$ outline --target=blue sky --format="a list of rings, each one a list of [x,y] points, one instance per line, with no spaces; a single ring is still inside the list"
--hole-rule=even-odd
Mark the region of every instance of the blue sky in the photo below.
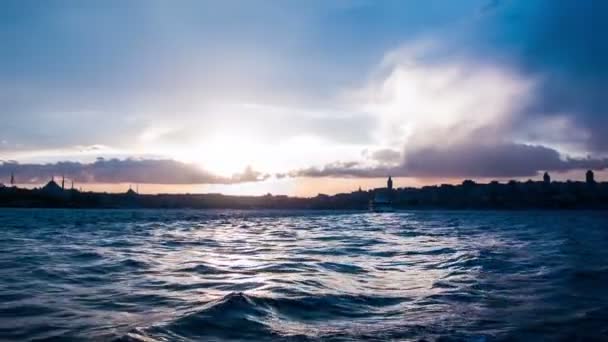
[[[0,101],[3,113],[0,129],[0,170],[19,169],[26,184],[39,182],[50,174],[65,173],[81,182],[126,183],[130,182],[214,184],[289,178],[376,178],[391,174],[403,178],[532,177],[541,171],[564,172],[588,168],[604,169],[608,147],[604,94],[607,88],[607,43],[604,38],[608,5],[598,1],[550,0],[376,1],[3,1],[0,13]],[[140,160],[143,168],[169,169],[157,179],[139,179],[137,173],[127,171]],[[101,164],[112,167],[112,178],[97,171]],[[105,164],[96,158],[119,159]]]

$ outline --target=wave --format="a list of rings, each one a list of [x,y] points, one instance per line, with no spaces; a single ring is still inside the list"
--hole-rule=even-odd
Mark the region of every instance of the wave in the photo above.
[[[131,341],[196,340],[208,339],[237,340],[247,339],[256,340],[268,340],[297,337],[305,339],[317,337],[314,329],[294,329],[294,322],[298,322],[295,326],[305,326],[324,321],[349,321],[367,316],[372,308],[396,306],[406,300],[405,298],[354,295],[337,295],[307,296],[292,298],[261,297],[240,292],[232,292],[222,297],[208,303],[196,310],[188,312],[170,321],[146,328],[137,328],[121,337],[118,341]],[[343,325],[341,329],[332,329],[333,333],[344,334],[348,327]]]
[[[296,213],[172,211],[73,211],[62,213],[41,211],[0,213],[0,221],[23,228],[0,229],[0,339],[18,340],[55,339],[64,340],[180,341],[221,340],[434,340],[455,341],[508,340],[560,340],[588,336],[592,340],[607,340],[608,292],[603,289],[608,281],[607,216],[575,213],[426,212],[338,215],[307,212]]]
[[[220,274],[226,273],[227,271],[211,266],[203,264],[198,264],[194,266],[181,268],[176,271],[179,272],[194,273],[203,275]]]
[[[184,340],[217,339],[259,338],[273,334],[262,320],[271,312],[261,302],[241,293],[231,293],[221,298],[211,302],[196,311],[187,313],[170,322],[144,329],[135,329],[124,336],[118,341],[143,341]]]

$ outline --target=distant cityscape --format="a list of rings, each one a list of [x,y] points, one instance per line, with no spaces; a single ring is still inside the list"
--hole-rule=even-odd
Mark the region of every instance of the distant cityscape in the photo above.
[[[386,187],[330,195],[320,194],[314,197],[306,198],[281,195],[245,196],[234,196],[218,194],[140,194],[132,188],[123,193],[84,192],[76,189],[72,180],[67,188],[63,177],[58,184],[54,178],[41,188],[28,189],[15,186],[15,174],[10,174],[10,185],[0,184],[0,207],[83,208],[190,208],[203,209],[207,208],[246,209],[284,209],[359,210],[388,211],[398,209],[419,209],[434,208],[457,209],[608,209],[608,182],[596,182],[593,171],[589,169],[585,174],[585,181],[552,181],[549,174],[545,172],[541,180],[518,181],[481,183],[468,179],[457,185],[445,184],[417,188],[411,187],[394,187],[392,177],[388,177]]]

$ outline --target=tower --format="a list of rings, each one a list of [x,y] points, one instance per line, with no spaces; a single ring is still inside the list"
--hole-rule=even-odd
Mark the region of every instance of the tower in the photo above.
[[[63,174],[62,177],[61,189],[64,190],[65,182],[65,177]]]
[[[550,174],[549,176],[548,172],[545,172],[543,176],[543,181],[545,184],[549,184],[551,181]]]
[[[387,182],[387,189],[390,191],[392,191],[393,187],[393,182],[391,176],[389,175]]]
[[[594,184],[595,182],[594,178],[594,174],[592,170],[588,170],[586,173],[586,183],[589,184]]]
[[[15,183],[14,172],[11,172],[10,178],[10,182],[11,186],[14,186]]]

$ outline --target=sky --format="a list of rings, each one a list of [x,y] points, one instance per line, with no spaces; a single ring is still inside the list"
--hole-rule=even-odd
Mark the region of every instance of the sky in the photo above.
[[[585,169],[593,169],[605,180],[608,163],[607,105],[608,75],[608,2],[599,0],[388,0],[384,1],[358,0],[143,1],[7,0],[0,3],[0,121],[0,182],[8,183],[11,171],[22,186],[37,186],[62,175],[86,190],[121,191],[136,183],[146,192],[218,192],[234,194],[276,193],[308,196],[381,186],[389,174],[397,179],[396,186],[416,186],[438,183],[460,183],[463,179],[498,180],[538,178],[546,170],[556,179],[582,178]]]

